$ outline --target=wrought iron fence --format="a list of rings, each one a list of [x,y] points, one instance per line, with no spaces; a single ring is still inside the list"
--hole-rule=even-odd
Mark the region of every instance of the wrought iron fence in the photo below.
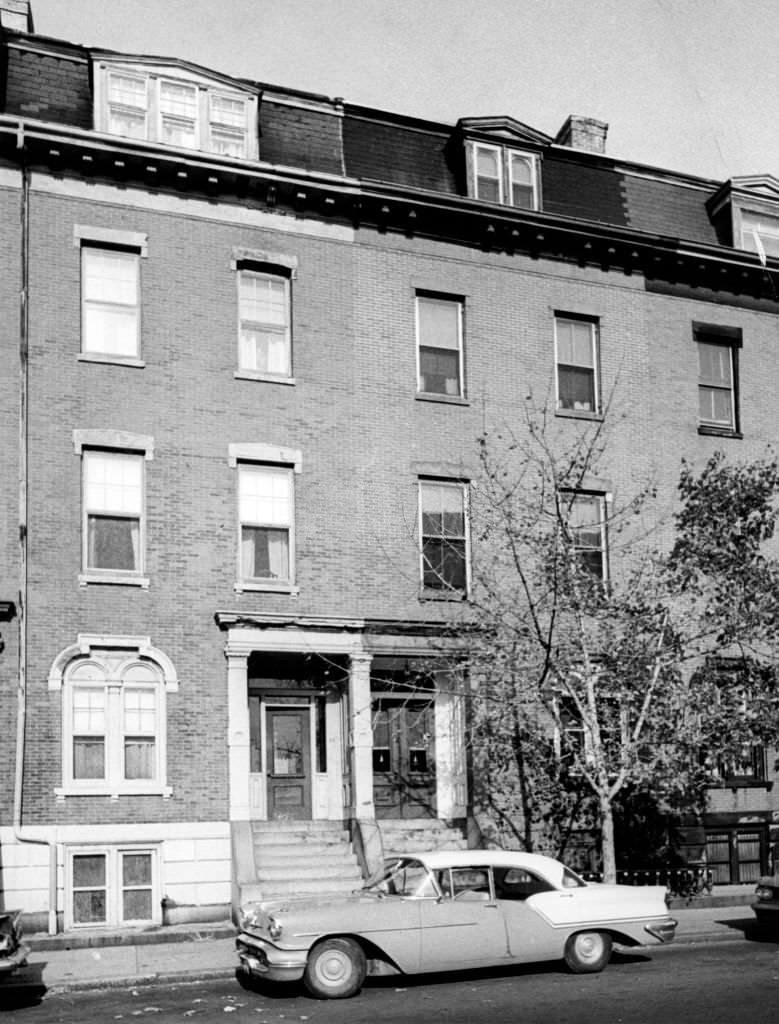
[[[704,863],[680,867],[621,869],[617,869],[617,883],[634,886],[651,885],[665,885],[670,896],[693,897],[706,895],[712,891],[713,873]],[[602,881],[602,875],[597,872],[585,872],[581,874],[585,880]]]

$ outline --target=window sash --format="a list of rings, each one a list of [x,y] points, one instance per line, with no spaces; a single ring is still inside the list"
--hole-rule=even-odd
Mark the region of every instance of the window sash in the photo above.
[[[420,393],[440,394],[452,397],[463,397],[462,349],[463,343],[463,302],[458,299],[419,295],[417,301],[418,386]]]
[[[105,854],[73,854],[71,864],[73,920],[75,925],[84,925],[105,924],[108,920],[108,882],[107,859]]]
[[[420,523],[422,584],[424,589],[432,590],[466,592],[468,587],[468,559],[466,485],[459,483],[432,482],[420,481]]]
[[[292,534],[294,510],[293,469],[286,467],[243,464],[238,466],[239,569],[239,579],[247,581],[271,581],[277,583],[289,583],[292,579]]]
[[[83,455],[84,499],[84,569],[89,570],[123,572],[137,574],[143,570],[143,513],[144,505],[143,456],[134,454],[86,450]]]
[[[82,351],[92,353],[131,358],[139,356],[139,311],[140,303],[139,274],[139,253],[118,251],[82,246]]]
[[[605,512],[605,502],[601,495],[577,494],[572,496],[568,516],[568,525],[572,535],[575,554],[581,566],[589,572],[597,579],[605,581],[607,574],[607,550]]]
[[[241,269],[238,276],[239,300],[239,369],[287,377],[291,376],[290,281],[284,276]]]
[[[559,409],[596,413],[599,409],[597,362],[597,325],[592,322],[561,317],[555,317],[555,336],[557,377],[557,404]]]
[[[503,181],[502,154],[499,148],[480,145],[475,145],[474,150],[474,164],[475,198],[498,203],[503,203]]]
[[[734,407],[734,384],[735,374],[733,346],[725,344],[719,344],[709,341],[698,341],[699,369],[699,420],[704,424],[731,428],[735,426]]]
[[[741,220],[741,242],[742,248],[748,251],[759,253],[761,248],[766,255],[779,258],[779,218],[774,218],[769,215],[753,215],[742,213]]]

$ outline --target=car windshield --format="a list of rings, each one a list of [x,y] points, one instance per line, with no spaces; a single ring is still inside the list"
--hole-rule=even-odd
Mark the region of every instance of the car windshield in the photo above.
[[[438,896],[433,880],[427,868],[417,860],[406,858],[389,861],[383,869],[374,876],[365,887],[365,891],[381,896],[395,896],[421,898]]]

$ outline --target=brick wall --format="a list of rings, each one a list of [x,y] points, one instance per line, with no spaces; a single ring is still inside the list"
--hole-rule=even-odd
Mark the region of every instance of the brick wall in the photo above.
[[[30,536],[30,718],[26,808],[28,822],[216,820],[227,817],[225,640],[213,621],[216,610],[438,620],[450,608],[418,599],[415,462],[477,463],[474,439],[483,428],[519,427],[528,394],[540,402],[553,389],[552,334],[553,310],[586,313],[600,318],[603,389],[613,394],[614,423],[608,470],[617,498],[632,495],[650,475],[658,481],[660,505],[671,510],[681,455],[699,462],[718,446],[747,458],[775,438],[772,384],[779,372],[773,317],[763,313],[645,292],[641,278],[482,252],[398,236],[358,231],[354,243],[314,235],[229,223],[189,213],[186,201],[169,201],[167,210],[135,208],[132,193],[116,194],[115,205],[35,192],[31,213]],[[52,788],[60,783],[61,715],[59,694],[48,692],[45,683],[53,658],[81,632],[145,634],[174,661],[182,684],[168,699],[168,776],[173,798],[125,797],[117,802],[87,797],[55,803]],[[81,534],[80,463],[73,450],[72,431],[87,428],[108,428],[153,435],[154,459],[147,463],[148,588],[79,584]],[[302,450],[303,471],[296,479],[297,595],[234,592],[237,537],[235,471],[228,466],[228,443],[259,442]],[[148,233],[148,257],[141,261],[143,369],[79,361],[79,251],[73,244],[74,223]],[[298,275],[293,284],[294,386],[236,379],[236,281],[230,262],[233,245],[266,249],[298,257]],[[467,406],[416,400],[414,295],[419,287],[466,296]],[[743,441],[702,438],[697,433],[697,364],[690,323],[697,319],[742,328],[745,341],[741,360]],[[553,418],[552,431],[563,445],[582,428],[577,420]]]

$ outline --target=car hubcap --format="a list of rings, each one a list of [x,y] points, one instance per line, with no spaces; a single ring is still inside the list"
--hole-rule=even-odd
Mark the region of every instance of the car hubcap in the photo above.
[[[327,985],[337,985],[349,978],[351,967],[349,959],[344,953],[337,950],[329,950],[317,961],[317,975],[322,982]]]
[[[601,955],[603,946],[599,935],[593,934],[585,934],[577,937],[576,942],[576,950],[581,959],[588,961],[596,960]]]

